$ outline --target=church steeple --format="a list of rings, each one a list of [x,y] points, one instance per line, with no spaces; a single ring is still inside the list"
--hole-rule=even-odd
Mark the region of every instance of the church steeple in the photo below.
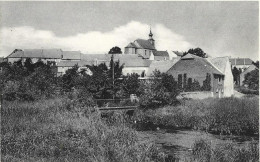
[[[152,39],[153,35],[151,30],[151,26],[150,28],[149,39]]]
[[[155,40],[153,38],[153,34],[151,30],[151,26],[150,28],[149,39],[148,39],[151,44],[155,47]]]

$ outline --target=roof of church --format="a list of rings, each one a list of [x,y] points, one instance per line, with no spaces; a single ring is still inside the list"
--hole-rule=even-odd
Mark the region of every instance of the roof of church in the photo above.
[[[125,47],[128,48],[138,48],[135,44],[131,42],[132,43],[130,43]]]
[[[169,57],[169,53],[166,51],[153,51],[153,55],[156,56],[158,56]]]
[[[155,47],[151,44],[149,40],[139,39],[135,40],[135,42],[137,42],[139,46],[138,48],[142,48],[147,49],[155,50]]]

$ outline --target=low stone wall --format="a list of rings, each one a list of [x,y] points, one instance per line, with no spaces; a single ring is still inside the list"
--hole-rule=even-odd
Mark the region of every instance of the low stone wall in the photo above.
[[[209,91],[198,91],[194,92],[181,92],[177,97],[177,99],[191,98],[192,99],[203,99],[211,97],[215,97],[213,96],[213,92]]]

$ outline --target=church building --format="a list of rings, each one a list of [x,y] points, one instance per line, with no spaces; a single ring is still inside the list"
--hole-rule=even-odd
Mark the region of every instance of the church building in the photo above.
[[[151,30],[150,28],[149,38],[148,40],[142,39],[137,39],[133,42],[130,42],[125,48],[125,54],[136,54],[140,55],[144,59],[149,59],[153,51],[156,51],[155,44],[155,40],[153,39],[153,35]]]

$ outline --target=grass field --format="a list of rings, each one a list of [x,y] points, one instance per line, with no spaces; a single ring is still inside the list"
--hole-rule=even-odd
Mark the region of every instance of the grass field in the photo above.
[[[220,134],[251,135],[258,134],[259,126],[259,111],[258,107],[259,103],[259,97],[245,97],[243,98],[224,98],[218,99],[214,98],[210,98],[202,100],[190,100],[182,101],[182,104],[178,106],[169,106],[152,110],[142,111],[137,112],[135,117],[138,122],[146,128],[153,127],[164,127],[174,129],[185,128],[189,129],[202,130],[209,132]]]
[[[133,125],[126,116],[119,113],[111,113],[106,119],[102,119],[99,111],[74,102],[65,97],[59,98],[29,102],[9,102],[5,101],[1,110],[1,161],[49,161],[94,161],[103,162],[114,161],[123,162],[156,161],[167,161],[167,155],[159,151],[153,143],[143,143],[138,142],[137,133],[132,127]],[[143,112],[135,116],[141,122],[149,121],[155,124],[167,126],[175,128],[184,127],[188,127],[194,129],[213,130],[224,133],[244,133],[249,132],[254,133],[258,128],[258,109],[255,108],[259,101],[254,98],[237,99],[230,98],[228,99],[193,101],[188,101],[177,107],[167,107],[160,109]],[[200,147],[205,145],[197,145],[197,152],[190,158],[195,160],[207,158],[208,154],[199,155]],[[252,151],[246,147],[241,154],[241,159],[251,155],[255,157],[259,156]],[[219,150],[226,153],[227,149],[235,150],[231,147]],[[216,157],[212,153],[211,158]]]

